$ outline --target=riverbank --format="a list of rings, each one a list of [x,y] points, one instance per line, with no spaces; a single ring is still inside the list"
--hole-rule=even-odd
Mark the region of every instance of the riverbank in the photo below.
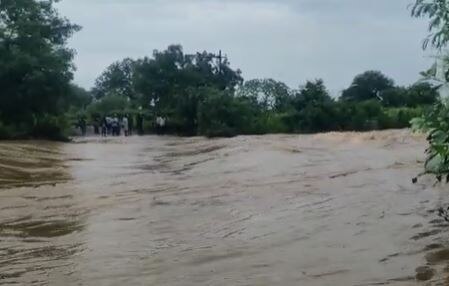
[[[434,181],[430,176],[414,186],[411,180],[422,168],[426,143],[423,137],[410,134],[407,130],[362,133],[333,133],[313,135],[287,135],[241,136],[233,138],[208,140],[201,138],[156,137],[84,138],[69,144],[49,142],[0,142],[0,241],[0,282],[33,285],[115,285],[132,284],[177,285],[284,285],[415,285],[416,268],[428,265],[434,273],[431,284],[444,283],[448,276],[445,269],[449,263],[446,225],[432,212],[449,201],[447,191],[431,187]]]

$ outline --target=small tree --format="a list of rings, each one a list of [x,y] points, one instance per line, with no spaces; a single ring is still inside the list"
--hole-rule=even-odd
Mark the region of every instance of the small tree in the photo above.
[[[118,95],[132,99],[136,98],[136,92],[134,91],[133,80],[136,65],[135,61],[129,58],[114,63],[107,67],[105,71],[97,78],[93,91],[96,98],[101,98],[107,95]]]
[[[307,81],[305,85],[300,88],[295,94],[293,100],[293,104],[297,110],[301,110],[311,105],[315,106],[319,106],[324,104],[333,102],[333,100],[330,96],[324,84],[324,80],[318,79],[314,81]]]
[[[341,99],[347,101],[362,101],[376,99],[374,100],[379,100],[382,92],[394,88],[394,81],[378,71],[367,71],[355,77],[351,85],[348,89],[344,90]]]
[[[286,110],[290,104],[291,94],[291,90],[285,83],[277,81],[273,79],[254,79],[245,82],[240,88],[237,93],[238,96],[247,97],[252,101],[256,103],[263,109],[267,111],[271,110],[280,112]]]

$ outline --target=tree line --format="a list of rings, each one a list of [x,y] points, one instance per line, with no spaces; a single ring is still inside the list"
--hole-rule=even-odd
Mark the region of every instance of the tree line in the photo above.
[[[337,98],[331,96],[321,79],[309,81],[295,89],[273,79],[256,79],[244,81],[240,70],[232,68],[228,59],[206,51],[193,54],[185,53],[181,45],[172,45],[163,51],[154,50],[152,55],[138,59],[127,58],[111,64],[97,79],[93,88],[88,91],[72,83],[74,68],[73,61],[74,51],[67,46],[67,39],[81,28],[60,16],[51,1],[21,0],[1,0],[0,8],[0,138],[40,137],[54,139],[66,138],[71,127],[81,116],[94,125],[103,117],[114,114],[145,117],[145,132],[154,132],[154,122],[158,115],[167,119],[166,133],[182,135],[229,136],[242,134],[289,133],[308,133],[330,131],[359,131],[379,129],[408,127],[411,119],[421,115],[426,108],[439,101],[437,88],[430,84],[423,82],[404,87],[395,85],[394,81],[378,71],[367,71],[356,76],[350,86]]]
[[[91,118],[108,110],[116,110],[122,112],[127,108],[143,107],[150,117],[161,116],[168,118],[168,129],[170,133],[187,135],[226,136],[242,134],[287,133],[307,133],[329,131],[357,131],[379,129],[408,127],[411,119],[421,114],[424,109],[438,101],[438,90],[428,83],[419,83],[406,87],[396,86],[393,80],[378,71],[368,71],[356,76],[350,86],[344,90],[339,98],[332,98],[321,79],[310,81],[296,89],[289,88],[285,83],[271,79],[256,79],[244,81],[239,70],[232,69],[227,60],[218,61],[212,53],[204,52],[191,55],[184,53],[181,45],[173,45],[162,51],[154,51],[152,57],[134,60],[128,58],[111,64],[98,78],[92,92],[96,100],[88,109]]]

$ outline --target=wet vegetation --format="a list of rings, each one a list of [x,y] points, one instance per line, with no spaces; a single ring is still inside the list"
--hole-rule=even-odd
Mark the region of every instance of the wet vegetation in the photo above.
[[[128,115],[131,127],[143,119],[142,131],[153,132],[155,118],[159,116],[167,119],[166,133],[184,135],[229,136],[241,134],[290,133],[307,133],[329,131],[358,131],[408,127],[410,119],[419,116],[431,105],[438,101],[438,92],[432,84],[419,83],[406,87],[396,86],[393,80],[378,71],[368,71],[356,76],[353,82],[338,98],[329,94],[323,81],[319,79],[307,82],[295,89],[273,79],[256,79],[244,81],[240,70],[232,68],[227,57],[204,51],[193,54],[186,54],[181,45],[171,45],[166,50],[153,52],[152,56],[135,59],[126,58],[110,65],[98,78],[94,87],[90,92],[72,83],[74,68],[72,61],[75,52],[66,45],[68,38],[81,28],[59,15],[53,6],[53,1],[16,0],[3,0],[0,4],[0,83],[2,90],[0,97],[0,139],[38,137],[59,140],[66,138],[82,117],[90,124],[98,126],[102,117],[113,114]],[[419,9],[419,1],[413,12],[417,15],[425,14],[427,10]]]
[[[440,55],[438,60],[440,65],[436,64],[423,74],[424,79],[435,84],[438,88],[447,91],[449,79],[449,56],[445,50],[449,42],[449,0],[433,0],[431,1],[417,0],[412,10],[412,16],[419,17],[430,18],[429,29],[430,33],[423,43],[424,50],[429,46],[438,50]],[[420,117],[413,120],[413,127],[418,130],[424,131],[428,133],[427,139],[429,146],[426,151],[427,157],[425,164],[425,170],[420,176],[426,174],[434,174],[439,182],[444,181],[449,183],[449,101],[446,99],[436,103],[431,110]],[[419,178],[414,178],[415,183]]]
[[[80,28],[79,27],[60,17],[53,6],[53,1],[42,1],[26,0],[22,1],[8,0],[1,0],[0,6],[0,138],[44,137],[51,139],[63,139],[67,123],[64,117],[64,112],[73,99],[71,82],[74,68],[72,62],[74,51],[66,46],[67,39]]]
[[[432,85],[425,83],[418,83],[408,87],[397,87],[393,80],[377,71],[368,71],[356,76],[350,87],[344,90],[340,98],[331,97],[322,80],[308,81],[297,89],[293,89],[281,82],[271,79],[256,79],[244,81],[239,70],[232,69],[227,59],[217,59],[214,54],[206,52],[190,55],[184,53],[181,45],[173,45],[162,51],[155,51],[153,57],[134,60],[126,59],[112,64],[98,79],[92,93],[95,98],[93,104],[87,107],[85,115],[92,120],[109,113],[135,113],[142,109],[149,124],[147,131],[151,132],[152,123],[157,116],[162,116],[168,119],[166,132],[183,135],[229,136],[240,134],[290,133],[309,133],[329,131],[359,131],[408,127],[411,119],[421,115],[425,109],[438,101],[438,92]]]

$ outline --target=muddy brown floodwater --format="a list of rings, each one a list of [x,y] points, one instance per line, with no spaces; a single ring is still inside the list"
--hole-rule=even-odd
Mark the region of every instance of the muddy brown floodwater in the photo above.
[[[0,285],[171,285],[176,286],[223,285],[449,285],[449,228],[433,211],[449,201],[448,192],[442,187],[432,187],[433,178],[425,178],[414,186],[410,181],[421,169],[425,144],[422,137],[412,135],[406,130],[368,133],[335,133],[309,136],[277,135],[210,140],[198,138],[152,137],[111,138],[88,138],[69,144],[41,142],[0,142]]]

